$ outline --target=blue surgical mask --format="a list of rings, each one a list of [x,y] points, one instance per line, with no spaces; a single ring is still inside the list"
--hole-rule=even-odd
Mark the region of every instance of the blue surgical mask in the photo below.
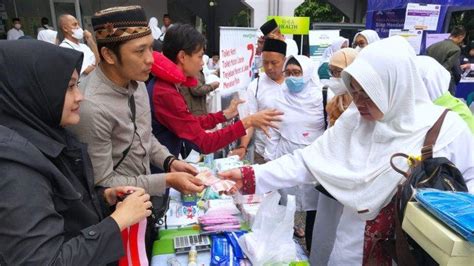
[[[291,94],[292,93],[297,93],[301,92],[304,88],[305,83],[304,82],[303,77],[296,77],[290,76],[285,79],[286,84]]]

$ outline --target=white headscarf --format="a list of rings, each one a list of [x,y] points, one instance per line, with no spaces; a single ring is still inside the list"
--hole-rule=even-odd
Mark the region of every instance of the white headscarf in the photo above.
[[[444,109],[433,104],[430,100],[415,64],[415,53],[413,49],[403,37],[395,36],[375,43],[362,50],[353,63],[342,72],[342,77],[346,86],[350,86],[351,76],[356,80],[384,115],[380,121],[370,121],[361,117],[355,105],[351,104],[336,122],[334,126],[329,129],[311,145],[303,150],[303,154],[309,154],[303,161],[312,174],[339,202],[358,213],[360,218],[366,220],[374,219],[382,208],[390,201],[402,176],[393,170],[389,164],[391,155],[397,152],[418,155],[428,130],[440,116]],[[456,114],[448,113],[434,150],[435,152],[445,147],[455,139],[462,130],[458,128],[465,126]],[[386,51],[397,51],[396,57]]]
[[[308,140],[303,133],[308,132],[314,133],[320,131],[316,136],[320,136],[324,131],[324,122],[321,84],[315,70],[315,66],[311,59],[306,56],[301,55],[289,56],[284,64],[284,69],[285,69],[290,59],[295,58],[300,65],[303,73],[303,79],[306,85],[300,93],[290,93],[286,86],[283,92],[283,98],[278,98],[277,103],[278,109],[286,113],[296,113],[313,121],[312,123],[307,123],[299,125],[298,128],[281,126],[280,131],[281,136],[286,139],[298,144],[309,145],[312,141],[308,142]],[[314,123],[314,121],[318,121],[320,123]]]
[[[349,41],[347,38],[341,37],[337,37],[332,43],[329,47],[326,48],[322,56],[321,63],[329,62],[330,57],[336,52],[339,50],[340,50],[342,45],[347,42],[347,46]]]
[[[56,31],[49,29],[44,29],[39,32],[37,38],[39,40],[47,42],[54,44],[56,44],[57,31]]]
[[[380,38],[375,30],[368,29],[357,33],[354,37],[354,43],[358,35],[360,35],[364,36],[367,41],[367,44],[370,44],[380,40]]]
[[[431,101],[434,101],[440,97],[448,91],[451,79],[450,73],[440,64],[434,58],[427,56],[417,56],[415,61],[417,65],[420,74],[425,85]]]
[[[148,25],[151,30],[153,38],[156,40],[162,35],[162,32],[158,25],[158,21],[156,17],[151,17]]]

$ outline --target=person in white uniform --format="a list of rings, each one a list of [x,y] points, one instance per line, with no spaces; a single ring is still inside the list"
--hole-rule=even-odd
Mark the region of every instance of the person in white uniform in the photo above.
[[[38,34],[37,38],[38,40],[48,42],[52,44],[58,45],[57,32],[57,31],[49,29],[42,29]]]
[[[328,67],[331,56],[336,52],[349,46],[349,40],[345,38],[341,37],[338,37],[332,42],[330,46],[325,49],[322,56],[318,70],[318,75],[321,81],[325,84],[327,84],[327,80],[331,79],[330,78],[329,68]]]
[[[285,55],[287,46],[285,42],[277,39],[266,39],[264,45],[262,55],[262,60],[265,73],[261,74],[258,78],[253,80],[248,86],[246,94],[246,105],[250,114],[253,114],[265,109],[274,108],[275,101],[284,89],[286,89],[285,78],[282,71],[285,60]],[[265,140],[266,136],[261,130],[257,130],[255,133],[254,145],[255,143],[254,162],[260,163],[264,163]],[[247,129],[247,135],[241,138],[240,142],[240,146],[230,152],[231,155],[238,155],[242,160],[245,155],[251,140],[254,133],[253,129]]]
[[[287,38],[282,34],[278,25],[275,20],[276,19],[271,19],[263,24],[260,28],[260,29],[263,34],[265,39],[270,38],[275,39],[279,39],[283,41],[287,44],[287,47],[286,56],[294,55],[298,55],[298,46],[294,40],[289,38]]]
[[[316,217],[312,230],[317,233],[313,234],[311,242],[310,257],[312,261],[318,261],[319,265],[327,265],[328,261],[334,242],[338,222],[342,213],[344,206],[336,200],[330,194],[324,193],[319,193],[317,205],[318,214]],[[353,48],[344,48],[334,53],[329,60],[329,67],[332,83],[328,86],[335,96],[328,101],[326,108],[329,121],[329,126],[333,126],[336,121],[352,102],[352,99],[342,80],[341,75],[342,71],[350,65],[355,60],[357,53]],[[318,187],[320,190],[322,187]]]
[[[267,138],[264,157],[268,161],[274,160],[297,149],[306,147],[323,134],[327,126],[327,120],[325,121],[322,86],[315,74],[314,63],[306,56],[298,55],[287,58],[284,69],[285,77],[285,82],[287,87],[275,102],[275,108],[285,113],[278,129],[270,129],[270,138]],[[312,185],[302,185],[289,189],[279,190],[282,195],[282,201],[286,201],[286,194],[292,194],[296,196],[297,206],[298,211],[306,211],[306,221],[304,235],[306,239],[307,250],[311,249],[312,232],[318,201],[319,192]],[[296,229],[295,234],[298,233],[301,237],[301,232]]]
[[[459,114],[461,118],[465,121],[473,134],[474,134],[474,117],[471,111],[464,101],[453,96],[449,91],[451,78],[451,74],[437,61],[433,58],[429,56],[425,56],[421,55],[416,57],[416,62],[421,76],[424,82],[431,100],[436,104]]]
[[[389,237],[392,233],[394,203],[392,201],[397,186],[404,177],[392,169],[389,163],[391,155],[397,152],[416,155],[420,153],[426,134],[445,109],[435,105],[430,100],[415,64],[416,55],[413,49],[403,37],[394,36],[372,44],[359,53],[354,62],[341,73],[344,82],[353,98],[354,102],[324,134],[309,146],[262,165],[255,165],[220,173],[223,178],[231,179],[237,182],[236,188],[242,188],[244,193],[262,193],[299,184],[320,184],[344,206],[339,219],[332,249],[327,260],[328,265],[391,265],[391,257],[385,254],[377,237]],[[454,163],[463,175],[470,192],[474,193],[474,140],[467,126],[457,114],[449,112],[445,119],[434,149],[434,157],[446,157]],[[316,261],[312,255],[310,265],[322,265],[321,261]],[[385,51],[398,51],[396,57]]]
[[[81,68],[80,79],[84,78],[86,76],[96,68],[97,64],[100,60],[96,44],[93,38],[91,33],[82,29],[79,25],[78,20],[73,16],[68,14],[64,14],[59,17],[59,27],[62,32],[64,36],[64,40],[60,44],[61,47],[72,49],[82,52],[84,54],[82,66]],[[84,38],[86,40],[88,45],[79,42]]]
[[[24,32],[21,29],[21,22],[19,18],[14,18],[12,19],[13,27],[7,33],[7,40],[17,40],[21,37],[24,36]]]
[[[380,37],[379,37],[377,32],[373,30],[369,29],[357,33],[354,37],[354,41],[353,42],[352,47],[356,49],[358,52],[370,44],[380,40]]]
[[[162,33],[162,32],[158,24],[158,21],[156,17],[151,17],[149,21],[148,26],[151,30],[152,34],[154,40],[158,40],[161,37]]]

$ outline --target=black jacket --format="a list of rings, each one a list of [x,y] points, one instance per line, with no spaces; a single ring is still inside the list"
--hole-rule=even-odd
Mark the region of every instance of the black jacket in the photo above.
[[[119,227],[111,217],[104,218],[107,207],[101,195],[94,189],[92,169],[85,145],[67,136],[67,146],[39,133],[21,122],[12,120],[8,127],[0,125],[0,265],[101,265],[116,261],[124,254]]]

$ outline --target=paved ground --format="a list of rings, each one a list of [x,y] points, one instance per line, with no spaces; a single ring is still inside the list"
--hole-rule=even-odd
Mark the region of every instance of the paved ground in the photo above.
[[[305,228],[305,224],[306,214],[305,212],[297,212],[299,211],[295,212],[295,225],[304,229]],[[294,238],[301,246],[305,251],[308,256],[309,254],[309,253],[306,249],[306,242],[304,237],[300,238],[294,237]]]

